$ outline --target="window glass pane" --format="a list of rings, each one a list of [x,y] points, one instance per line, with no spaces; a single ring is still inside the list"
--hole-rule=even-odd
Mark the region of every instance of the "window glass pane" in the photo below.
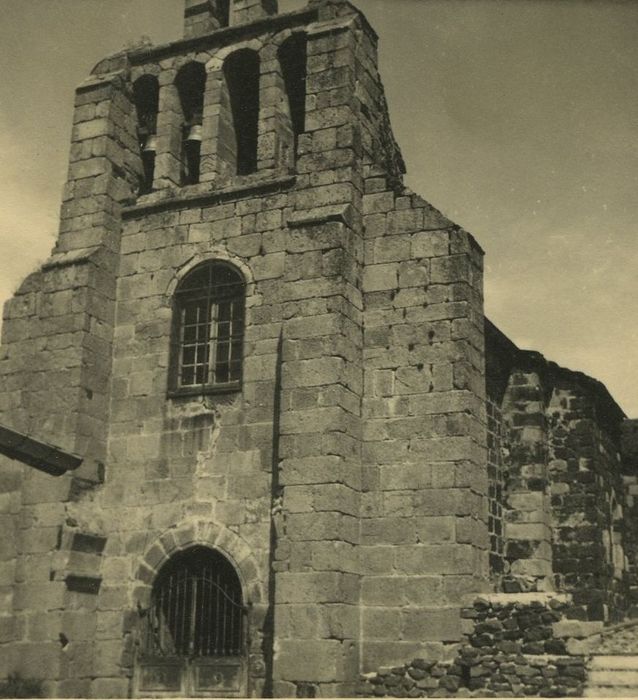
[[[195,346],[185,346],[183,353],[183,365],[190,365],[194,363],[195,359]]]
[[[197,347],[196,360],[197,364],[206,364],[208,360],[208,347],[204,345]]]
[[[192,324],[197,322],[198,310],[198,304],[190,304],[184,308],[184,320],[185,324]]]
[[[183,341],[186,343],[191,343],[195,341],[196,337],[196,331],[197,327],[193,325],[184,325]]]
[[[217,332],[216,336],[219,341],[228,339],[230,335],[230,322],[222,322],[217,324]]]
[[[231,304],[227,302],[224,302],[219,305],[218,321],[222,322],[225,321],[229,321],[231,317]]]
[[[213,384],[239,380],[241,376],[242,340],[244,329],[244,283],[240,276],[228,265],[217,263],[208,263],[197,268],[182,282],[177,293],[178,304],[181,309],[178,341],[181,346],[179,355],[178,386],[192,386],[196,384]]]
[[[194,370],[192,366],[182,366],[181,384],[185,386],[193,385],[195,383],[194,376]]]
[[[232,362],[229,368],[229,381],[238,381],[241,376],[241,362]]]

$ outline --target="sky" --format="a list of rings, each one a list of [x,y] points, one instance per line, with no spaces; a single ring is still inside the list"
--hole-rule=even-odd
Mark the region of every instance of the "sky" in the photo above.
[[[381,67],[393,126],[408,166],[407,185],[475,236],[485,251],[486,314],[520,347],[538,350],[549,359],[602,380],[628,416],[638,418],[638,241],[638,2],[606,0],[354,0],[379,34]],[[0,161],[3,175],[0,197],[0,302],[8,298],[24,277],[46,259],[55,241],[61,192],[66,176],[74,89],[102,57],[148,36],[156,44],[181,37],[183,0],[0,0],[0,71]],[[282,12],[303,6],[303,0],[279,0]]]

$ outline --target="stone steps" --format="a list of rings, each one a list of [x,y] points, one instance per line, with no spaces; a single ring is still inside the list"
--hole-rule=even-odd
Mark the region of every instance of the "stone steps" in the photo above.
[[[584,693],[585,697],[638,697],[638,655],[599,655],[591,657],[588,666],[588,675],[587,686]]]

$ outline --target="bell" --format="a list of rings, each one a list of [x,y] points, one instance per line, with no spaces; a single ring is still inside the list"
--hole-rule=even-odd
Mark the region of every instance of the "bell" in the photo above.
[[[189,141],[202,142],[202,126],[199,124],[195,124],[191,126],[186,140]]]
[[[152,134],[147,137],[143,150],[146,152],[157,152],[157,146],[158,140],[156,134]]]

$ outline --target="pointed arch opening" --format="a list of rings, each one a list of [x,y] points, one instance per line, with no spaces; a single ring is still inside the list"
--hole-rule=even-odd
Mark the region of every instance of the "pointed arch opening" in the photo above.
[[[143,168],[143,177],[140,185],[139,194],[145,194],[151,192],[153,185],[156,153],[157,147],[157,118],[159,106],[159,84],[157,78],[152,75],[142,75],[133,83],[133,91],[137,117],[137,131]]]
[[[192,61],[183,66],[178,72],[175,80],[183,115],[182,135],[181,182],[185,185],[198,183],[200,178],[200,166],[204,99],[206,80],[206,70],[203,63]]]

